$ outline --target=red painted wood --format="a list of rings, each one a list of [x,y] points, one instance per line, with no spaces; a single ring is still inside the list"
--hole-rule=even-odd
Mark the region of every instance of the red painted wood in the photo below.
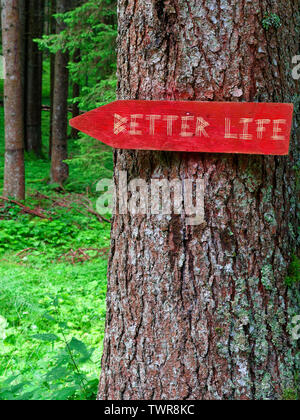
[[[115,148],[126,149],[201,152],[254,154],[273,155],[287,155],[289,151],[289,146],[293,112],[293,104],[265,103],[202,102],[172,101],[117,101],[70,120],[71,126]]]

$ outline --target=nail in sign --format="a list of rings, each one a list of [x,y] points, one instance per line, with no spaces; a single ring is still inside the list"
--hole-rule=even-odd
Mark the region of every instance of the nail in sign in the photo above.
[[[293,105],[276,103],[243,103],[221,102],[161,101],[116,101],[75,118],[70,121],[71,126],[105,143],[114,148],[127,149],[194,152],[233,153],[275,155],[288,155],[293,113]]]

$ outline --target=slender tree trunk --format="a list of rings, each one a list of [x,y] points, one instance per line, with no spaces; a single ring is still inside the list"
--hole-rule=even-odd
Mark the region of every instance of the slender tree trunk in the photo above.
[[[19,14],[19,4],[18,0],[2,0],[2,39],[3,53],[6,64],[6,77],[4,85],[5,132],[5,161],[4,184],[4,196],[11,197],[21,200],[25,198],[24,162],[23,127],[22,87],[21,74],[21,42],[20,38],[21,32]]]
[[[80,95],[80,87],[78,83],[73,83],[73,90],[72,94],[73,98],[79,97]],[[80,110],[78,104],[79,103],[74,103],[72,107],[72,118],[74,118],[80,115]],[[75,63],[79,63],[80,61],[80,49],[77,49],[74,54],[73,58],[73,62]],[[72,128],[71,133],[71,138],[73,139],[77,139],[78,137],[78,133],[80,132],[74,128]],[[73,0],[73,4],[72,5],[74,9],[79,6],[84,2],[81,0]]]
[[[26,59],[27,55],[26,53],[27,37],[26,33],[27,29],[26,24],[27,19],[27,15],[26,0],[19,0],[19,7],[20,27],[20,31],[21,49],[20,47],[21,55],[21,71],[22,93],[22,106],[24,133],[25,134],[25,97],[26,83],[25,79],[26,73]],[[24,136],[24,144],[25,142],[25,135]]]
[[[52,130],[52,155],[51,178],[53,182],[61,184],[68,178],[68,165],[63,161],[68,158],[67,145],[67,129],[68,107],[68,68],[69,54],[59,51],[55,57],[55,73],[54,88]],[[69,3],[68,0],[62,0],[57,2],[57,13],[63,13],[68,10]],[[58,19],[57,26],[57,34],[64,29],[64,24]]]
[[[80,96],[80,87],[78,83],[73,83],[73,95],[72,93],[73,99]],[[78,103],[74,103],[72,107],[72,117],[74,118],[80,115],[80,111],[79,108]],[[74,55],[73,60],[74,63],[78,63],[80,60],[80,50],[77,50]],[[73,139],[77,139],[78,137],[78,130],[72,127],[71,136]]]
[[[72,105],[72,118],[74,118],[80,115],[80,110],[77,102]],[[73,86],[73,94],[72,92],[73,98],[79,97],[80,93],[80,86],[76,83],[74,83]],[[73,139],[77,139],[78,137],[78,130],[77,130],[74,128],[72,128],[71,133],[71,138]]]
[[[45,2],[44,11],[46,18],[44,21],[44,33],[48,35],[51,33],[51,22],[52,16],[51,14],[52,2],[51,0],[47,0],[47,2]]]
[[[25,107],[26,111],[25,144],[27,152],[34,152],[37,156],[41,156],[42,151],[41,114],[42,102],[42,54],[34,40],[41,37],[43,32],[43,10],[44,4],[43,0],[28,0],[27,21],[27,57],[26,88]]]
[[[118,172],[127,171],[129,180],[140,177],[150,183],[151,178],[181,179],[201,177],[205,180],[205,223],[199,226],[186,226],[186,216],[135,216],[116,214],[112,224],[112,244],[108,274],[107,319],[99,394],[99,399],[197,399],[202,400],[281,399],[286,389],[294,388],[296,342],[290,335],[291,318],[298,313],[295,292],[284,285],[292,253],[296,246],[296,186],[294,166],[298,145],[300,120],[297,107],[290,157],[279,157],[143,152],[119,150],[115,151],[115,180],[118,188]],[[247,2],[238,0],[202,1],[119,0],[119,51],[118,66],[119,76],[118,99],[291,102],[296,98],[296,85],[291,76],[291,60],[298,50],[297,20],[299,0],[274,1],[258,0]],[[262,22],[266,12],[276,13],[281,19],[281,28],[263,29]]]
[[[52,151],[52,144],[53,122],[53,110],[54,92],[55,70],[55,56],[54,54],[50,54],[50,96],[51,94],[50,101],[50,125],[49,146],[49,156],[51,159]],[[56,33],[56,21],[54,17],[52,16],[55,14],[56,10],[56,0],[50,0],[51,2],[51,6],[50,29],[50,33]]]

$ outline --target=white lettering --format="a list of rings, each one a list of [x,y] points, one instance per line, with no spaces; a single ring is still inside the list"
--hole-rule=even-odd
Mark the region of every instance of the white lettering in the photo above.
[[[286,120],[274,120],[273,125],[273,134],[272,139],[275,140],[285,140],[285,136],[284,136],[278,134],[282,132],[282,128],[279,126],[282,124],[286,124]]]
[[[128,189],[131,193],[131,197],[129,201],[129,205],[128,206],[130,214],[134,216],[139,215],[147,214],[148,208],[148,186],[145,180],[141,179],[133,179],[129,184]]]
[[[128,211],[128,192],[127,187],[128,181],[127,172],[125,171],[117,171],[116,173],[119,179],[119,207],[119,213],[123,215],[126,215]]]
[[[211,125],[202,118],[200,117],[197,118],[196,131],[196,136],[200,136],[200,138],[203,134],[205,137],[209,137],[209,136],[205,130],[206,126],[207,127]]]
[[[171,214],[171,195],[170,184],[168,180],[164,179],[158,180],[160,179],[152,179],[151,184],[151,214],[156,215],[160,214],[169,215]]]
[[[204,179],[196,179],[196,192],[194,195],[193,192],[194,180],[186,179],[184,181],[184,204],[186,213],[189,217],[194,215],[196,216],[187,218],[187,225],[195,226],[203,223],[205,219],[204,210],[204,198],[205,186]],[[196,205],[194,205],[194,201],[196,201]]]
[[[272,122],[268,119],[264,119],[260,120],[256,120],[257,126],[257,138],[261,140],[263,138],[263,134],[266,130],[265,125],[269,124]]]
[[[294,56],[292,59],[292,63],[297,65],[293,68],[292,75],[293,79],[298,80],[300,79],[300,55],[297,56]]]
[[[188,123],[189,121],[193,121],[194,120],[194,116],[185,116],[183,117],[182,118],[182,124],[180,136],[183,137],[192,137],[194,133],[186,131],[189,130],[190,128],[190,127]]]
[[[142,135],[142,131],[136,129],[139,127],[139,123],[137,123],[137,119],[142,119],[143,117],[143,115],[141,114],[134,114],[136,115],[131,115],[130,133],[132,135]]]
[[[224,138],[229,139],[237,139],[239,135],[231,133],[231,119],[227,118],[225,118],[225,134]]]
[[[159,115],[149,115],[148,117],[147,115],[147,120],[151,121],[150,122],[149,130],[150,134],[151,135],[155,135],[155,129],[156,121],[161,119],[161,116]]]
[[[165,117],[164,116],[164,121],[167,121],[167,134],[168,136],[172,136],[173,134],[173,123],[178,120],[179,116],[169,115]]]
[[[251,134],[249,134],[249,125],[252,121],[253,123],[253,119],[247,118],[242,118],[239,122],[243,124],[243,134],[240,135],[240,139],[247,140],[251,140],[253,139],[253,135]]]
[[[128,120],[127,118],[124,118],[117,114],[115,114],[114,117],[114,134],[117,135],[126,131],[127,131],[125,124],[127,124]]]

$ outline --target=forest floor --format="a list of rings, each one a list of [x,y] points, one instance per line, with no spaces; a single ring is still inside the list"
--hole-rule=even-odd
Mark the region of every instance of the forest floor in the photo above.
[[[49,184],[50,160],[46,158],[38,160],[32,156],[26,156],[26,180],[27,198],[24,204],[44,215],[45,219],[24,213],[19,205],[0,201],[0,399],[53,400],[80,399],[95,399],[100,370],[101,347],[104,334],[107,259],[110,237],[110,224],[102,221],[89,211],[95,202],[81,171],[71,171],[69,182],[63,191],[58,185]],[[0,108],[0,196],[3,185],[4,150],[3,108]],[[47,139],[49,128],[49,113],[43,112],[44,155],[47,156]],[[71,156],[76,153],[76,142],[70,141]]]

